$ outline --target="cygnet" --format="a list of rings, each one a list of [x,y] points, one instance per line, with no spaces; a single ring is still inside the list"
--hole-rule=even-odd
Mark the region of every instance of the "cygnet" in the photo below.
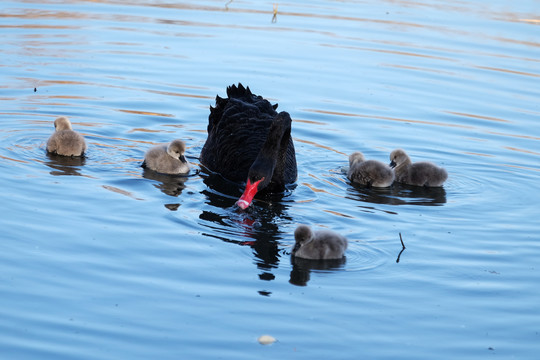
[[[141,166],[163,174],[185,174],[189,172],[190,168],[188,163],[184,155],[186,147],[184,141],[176,139],[169,144],[155,146],[151,148],[146,152],[144,161]]]
[[[391,186],[394,180],[394,172],[389,166],[381,162],[374,160],[366,160],[361,152],[355,152],[349,156],[349,170],[347,176],[350,181],[354,183],[366,186],[381,187],[386,187]]]
[[[328,259],[339,259],[343,257],[348,244],[347,239],[341,235],[329,230],[321,230],[314,232],[307,225],[299,225],[294,234],[296,243],[293,249],[292,254],[296,257],[313,260]]]
[[[401,149],[397,149],[391,152],[390,157],[391,162],[390,165],[394,169],[396,181],[402,183],[415,186],[436,187],[441,187],[448,177],[447,171],[443,168],[437,166],[429,162],[420,162],[412,163],[408,155]]]
[[[68,118],[62,116],[57,118],[54,123],[55,131],[48,140],[46,148],[49,153],[65,156],[82,156],[86,150],[86,144],[83,136],[80,134],[72,130],[71,124]]]

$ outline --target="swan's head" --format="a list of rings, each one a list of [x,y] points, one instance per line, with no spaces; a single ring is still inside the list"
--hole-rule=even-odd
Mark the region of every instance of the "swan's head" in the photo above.
[[[310,227],[306,225],[299,225],[295,231],[294,234],[295,238],[295,242],[296,242],[292,252],[293,255],[305,244],[310,242],[311,241],[313,237],[313,233]]]
[[[70,122],[68,118],[63,116],[60,116],[62,117],[58,117],[55,121],[54,124],[56,131],[68,130],[72,130],[72,127]]]
[[[398,166],[407,162],[411,162],[409,157],[405,152],[404,150],[400,149],[396,149],[391,152],[390,157],[391,162],[390,163],[390,167],[394,168]]]
[[[353,152],[349,157],[349,166],[352,167],[354,163],[358,162],[362,163],[365,159],[362,153],[360,152]]]
[[[284,170],[286,153],[290,139],[291,121],[290,115],[285,112],[281,112],[274,117],[265,141],[257,157],[249,169],[246,187],[243,194],[236,204],[242,209],[246,209],[250,204],[255,194],[268,186],[273,178],[276,166],[280,167],[282,174]]]
[[[177,140],[173,140],[168,146],[167,149],[167,153],[172,157],[179,160],[184,163],[188,163],[184,155],[186,147],[184,142],[181,140],[175,139]]]
[[[236,203],[241,209],[245,209],[249,207],[256,193],[263,189],[269,184],[272,177],[273,169],[259,169],[258,167],[252,166],[248,174],[248,178],[246,184],[245,190],[240,198]]]

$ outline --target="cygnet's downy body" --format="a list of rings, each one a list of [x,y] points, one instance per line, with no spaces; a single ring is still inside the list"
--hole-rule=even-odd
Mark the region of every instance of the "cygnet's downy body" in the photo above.
[[[401,149],[395,149],[390,155],[390,166],[394,168],[395,176],[396,181],[404,184],[417,186],[434,187],[441,187],[448,177],[447,171],[443,168],[437,166],[429,162],[420,162],[412,163],[408,155]]]
[[[349,180],[353,183],[365,186],[380,187],[390,187],[394,181],[394,172],[389,166],[381,162],[374,160],[365,160],[363,154],[360,152],[355,152],[349,156],[349,170],[347,176]]]
[[[57,118],[54,123],[55,131],[48,140],[46,148],[49,153],[64,156],[83,156],[86,149],[86,144],[83,136],[80,134],[72,130],[71,124],[68,118],[62,116]]]
[[[343,257],[348,245],[347,239],[341,235],[329,230],[321,230],[314,232],[307,225],[299,225],[294,234],[296,243],[291,254],[296,257],[313,260],[335,259],[339,259]]]
[[[141,166],[163,174],[185,174],[189,172],[190,168],[188,163],[184,155],[186,147],[184,141],[176,139],[169,144],[155,146],[151,148],[146,152],[144,161]]]

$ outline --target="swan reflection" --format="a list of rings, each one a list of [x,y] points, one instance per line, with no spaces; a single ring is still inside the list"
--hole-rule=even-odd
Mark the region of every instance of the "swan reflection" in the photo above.
[[[238,193],[242,193],[242,186],[225,180],[219,174],[204,174],[202,181],[209,187],[200,192],[205,196],[208,207],[200,213],[199,217],[202,225],[210,230],[202,235],[243,246],[249,246],[252,250],[257,268],[260,270],[259,276],[260,280],[269,281],[274,280],[273,269],[277,268],[280,260],[280,240],[284,236],[279,230],[279,222],[293,220],[288,214],[288,205],[282,201],[284,193],[259,193],[255,205],[241,211],[235,204]]]

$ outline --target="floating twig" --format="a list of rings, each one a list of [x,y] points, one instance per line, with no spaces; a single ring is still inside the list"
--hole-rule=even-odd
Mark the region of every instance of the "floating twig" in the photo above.
[[[278,4],[276,3],[274,3],[273,6],[273,14],[272,23],[276,23],[277,21]]]
[[[397,263],[399,263],[400,257],[403,252],[406,248],[403,241],[401,233],[399,233],[400,240],[402,245],[402,249],[398,255],[396,262]]]
[[[230,0],[225,4],[225,8],[227,12],[229,10],[228,5],[232,3],[233,1],[234,0]]]

